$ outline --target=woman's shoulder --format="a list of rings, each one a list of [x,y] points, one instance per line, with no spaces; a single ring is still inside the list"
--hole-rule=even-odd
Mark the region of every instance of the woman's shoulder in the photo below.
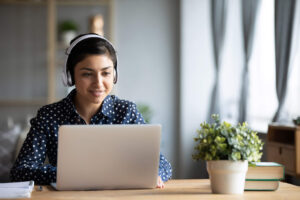
[[[114,95],[110,95],[110,98],[113,103],[114,108],[115,107],[128,108],[136,108],[136,104],[135,102],[124,99],[122,99]]]
[[[113,112],[111,113],[115,113],[120,119],[119,123],[132,124],[144,124],[145,122],[142,116],[139,112],[136,104],[135,103],[135,102],[123,99],[121,99],[113,95],[112,95],[109,97],[113,103]]]
[[[51,112],[59,111],[66,112],[71,110],[75,108],[74,107],[72,100],[74,96],[76,93],[76,89],[73,89],[66,97],[56,102],[42,106],[39,110],[44,111],[53,111]]]
[[[66,109],[67,106],[68,108],[68,106],[65,101],[65,99],[64,99],[60,100],[60,101],[49,104],[43,106],[38,109],[38,114],[42,114],[42,115],[51,113],[55,113],[60,112]]]

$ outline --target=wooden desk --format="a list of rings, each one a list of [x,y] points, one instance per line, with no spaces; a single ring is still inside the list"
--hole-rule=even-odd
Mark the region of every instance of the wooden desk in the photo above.
[[[164,189],[135,190],[114,190],[92,191],[55,191],[49,186],[44,186],[42,191],[33,191],[31,199],[36,200],[40,200],[45,199],[49,200],[56,199],[67,200],[84,199],[88,200],[93,199],[137,199],[141,200],[148,199],[182,199],[186,200],[193,199],[224,199],[222,200],[231,199],[262,199],[266,200],[287,199],[295,199],[300,200],[300,187],[285,183],[281,182],[278,190],[276,191],[261,192],[247,191],[242,195],[230,195],[212,194],[211,191],[209,181],[208,179],[198,179],[196,180],[172,180],[167,182]]]

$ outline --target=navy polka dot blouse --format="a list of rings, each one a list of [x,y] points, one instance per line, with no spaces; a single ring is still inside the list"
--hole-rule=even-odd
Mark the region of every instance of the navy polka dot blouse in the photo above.
[[[56,181],[57,150],[58,128],[60,125],[71,124],[85,124],[85,122],[79,115],[76,110],[72,100],[76,92],[75,88],[66,98],[56,103],[44,106],[38,111],[37,116],[30,121],[31,125],[31,128],[23,145],[16,161],[11,171],[10,175],[12,181],[23,181],[34,180],[36,184],[48,184]],[[126,100],[122,100],[113,95],[108,95],[104,100],[101,109],[91,119],[91,124],[145,124],[144,120],[142,116],[138,111],[135,104]],[[170,164],[163,155],[160,155],[159,174],[163,181],[167,181],[171,177],[172,173],[171,165]],[[50,164],[44,164],[47,155]]]

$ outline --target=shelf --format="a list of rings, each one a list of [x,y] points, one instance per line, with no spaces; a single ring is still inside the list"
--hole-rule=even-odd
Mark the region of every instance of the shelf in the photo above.
[[[295,126],[295,125],[291,123],[289,124],[273,123],[268,126],[273,129],[274,128],[278,130],[286,130],[295,131],[296,129],[300,129],[300,126]]]
[[[3,4],[19,5],[39,5],[43,4],[46,5],[46,0],[0,0],[0,3]]]
[[[87,24],[89,15],[101,14],[105,14],[105,22],[107,26],[106,33],[109,39],[113,41],[113,34],[114,0],[0,0],[0,4],[7,5],[14,12],[9,16],[11,21],[15,20],[16,22],[20,21],[18,17],[25,15],[25,19],[30,19],[30,17],[35,15],[31,11],[35,9],[38,5],[44,9],[42,10],[37,10],[42,13],[38,16],[42,16],[43,24],[47,34],[44,34],[44,40],[46,49],[42,52],[38,50],[38,53],[46,53],[41,57],[44,59],[42,64],[38,67],[44,67],[44,70],[36,67],[32,73],[28,70],[26,73],[33,76],[37,76],[41,75],[45,78],[40,81],[46,81],[46,88],[41,92],[35,95],[40,97],[38,99],[19,96],[21,98],[12,99],[9,97],[4,95],[0,101],[0,108],[8,107],[10,109],[13,107],[18,107],[43,106],[43,105],[55,102],[63,97],[64,88],[57,83],[62,80],[60,75],[65,62],[65,57],[64,52],[67,47],[60,43],[58,40],[57,30],[58,22],[63,19],[64,20],[69,18],[83,24]],[[34,29],[35,23],[29,27],[19,25],[19,29]],[[82,30],[79,31],[80,33],[89,32],[85,26],[81,26]],[[26,12],[17,13],[22,10],[23,5]],[[35,60],[31,62],[40,63]],[[80,11],[79,15],[74,14]],[[11,62],[13,66],[15,62]],[[32,80],[29,79],[28,82]]]
[[[286,174],[294,176],[300,176],[300,126],[288,125],[271,124],[268,128],[267,143],[267,160],[271,162],[276,162],[281,164],[285,166]]]
[[[46,104],[47,102],[47,100],[45,99],[39,99],[35,100],[0,100],[0,107],[4,107],[19,106],[41,106]]]
[[[111,0],[56,0],[57,3],[55,4],[62,5],[80,5],[78,6],[85,5],[102,5],[104,6],[109,4]],[[0,0],[0,3],[3,4],[16,4],[25,5],[32,4],[30,5],[39,4],[47,4],[47,0]]]
[[[109,5],[109,4],[111,0],[55,0],[57,1],[57,5],[80,5],[78,6],[85,5],[100,5],[105,6]]]

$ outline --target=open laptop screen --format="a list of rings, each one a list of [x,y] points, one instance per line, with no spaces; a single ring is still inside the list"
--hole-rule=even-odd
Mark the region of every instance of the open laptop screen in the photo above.
[[[161,130],[161,125],[64,125],[59,128],[58,145],[57,174],[57,183],[56,185],[58,190],[79,190],[104,189],[155,188],[158,174]]]

